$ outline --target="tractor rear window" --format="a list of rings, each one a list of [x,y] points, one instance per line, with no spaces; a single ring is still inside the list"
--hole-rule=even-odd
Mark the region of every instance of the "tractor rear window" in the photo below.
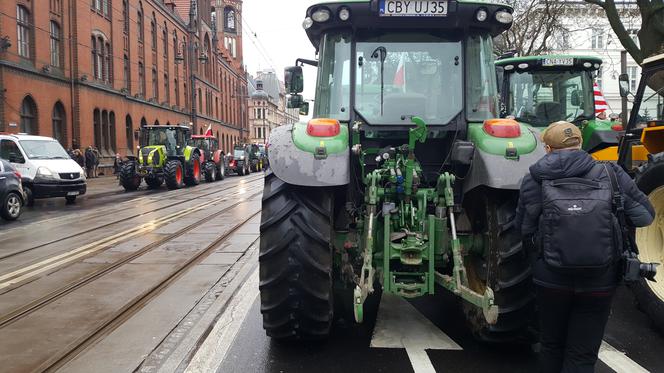
[[[409,117],[414,115],[422,117],[428,124],[437,125],[447,124],[463,110],[463,84],[462,45],[460,41],[446,40],[440,37],[427,34],[409,33],[391,33],[357,42],[357,69],[355,93],[357,110],[370,124],[389,125],[410,124]]]

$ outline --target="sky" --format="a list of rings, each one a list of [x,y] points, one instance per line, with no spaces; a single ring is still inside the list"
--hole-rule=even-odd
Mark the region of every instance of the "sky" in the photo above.
[[[244,62],[249,73],[255,76],[257,71],[269,68],[276,70],[278,78],[283,81],[283,72],[285,67],[294,65],[296,58],[315,59],[315,50],[307,37],[302,25],[308,7],[321,1],[319,0],[289,0],[285,1],[255,0],[243,0],[243,36]],[[316,75],[316,68],[309,66],[304,67],[305,90],[304,95],[305,99],[313,99]]]

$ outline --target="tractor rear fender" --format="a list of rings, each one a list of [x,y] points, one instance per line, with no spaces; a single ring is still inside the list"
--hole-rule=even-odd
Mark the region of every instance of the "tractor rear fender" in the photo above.
[[[508,138],[492,138],[488,147],[485,133],[470,130],[470,136],[476,147],[470,171],[465,179],[463,189],[466,193],[480,186],[485,186],[496,189],[519,190],[524,176],[529,173],[529,167],[545,155],[544,147],[540,139],[539,130],[526,126],[522,126],[522,134],[521,138],[512,139]],[[510,147],[516,150],[516,157],[507,154]]]
[[[271,169],[277,177],[288,184],[304,186],[312,186],[316,187],[345,185],[349,183],[349,163],[348,130],[347,126],[342,124],[340,133],[334,137],[313,137],[308,135],[306,131],[307,123],[297,123],[292,125],[284,125],[273,129],[270,135],[268,158]]]

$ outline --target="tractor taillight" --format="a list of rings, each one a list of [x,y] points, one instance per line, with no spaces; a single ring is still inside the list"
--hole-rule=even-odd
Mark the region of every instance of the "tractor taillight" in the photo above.
[[[484,121],[484,131],[488,134],[494,137],[503,138],[516,138],[521,136],[521,128],[518,122],[512,119],[504,119],[489,119]]]
[[[615,124],[611,126],[611,129],[614,131],[623,131],[624,129],[622,124]]]
[[[333,119],[319,118],[310,120],[307,125],[307,135],[315,137],[332,137],[337,136],[340,132],[340,121]]]

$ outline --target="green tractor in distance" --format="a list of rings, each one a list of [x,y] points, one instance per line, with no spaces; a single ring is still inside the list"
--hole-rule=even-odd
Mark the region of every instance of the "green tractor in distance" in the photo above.
[[[579,126],[583,134],[583,149],[590,153],[596,160],[617,161],[619,139],[624,133],[622,124],[596,118],[595,112],[594,76],[601,67],[602,60],[596,57],[569,55],[543,55],[501,59],[496,62],[497,75],[501,80],[498,87],[501,92],[501,116],[510,116],[521,122],[535,127],[544,128],[556,121],[569,121]],[[633,151],[633,160],[642,162],[646,160],[646,153],[642,146],[634,146]]]
[[[137,156],[129,156],[127,161],[122,165],[120,172],[120,183],[126,191],[136,191],[144,178],[150,190],[158,188],[165,182],[169,189],[181,189],[185,184],[191,186],[199,184],[201,179],[200,149],[187,145],[191,137],[191,128],[184,125],[171,125],[169,126],[147,126],[141,127],[140,132],[141,147],[139,147]]]
[[[531,341],[529,322],[533,315],[530,264],[513,223],[520,184],[529,167],[545,154],[536,129],[499,116],[492,38],[511,27],[513,9],[499,1],[415,1],[367,0],[363,1],[329,1],[309,7],[303,25],[319,56],[319,61],[297,60],[317,67],[318,75],[312,121],[276,127],[271,133],[260,228],[260,285],[263,326],[269,336],[278,339],[318,339],[328,337],[335,312],[362,323],[366,298],[381,292],[407,298],[427,297],[444,289],[459,297],[471,331],[480,340],[495,342]],[[290,107],[300,107],[303,88],[302,66],[287,67],[285,77]]]

